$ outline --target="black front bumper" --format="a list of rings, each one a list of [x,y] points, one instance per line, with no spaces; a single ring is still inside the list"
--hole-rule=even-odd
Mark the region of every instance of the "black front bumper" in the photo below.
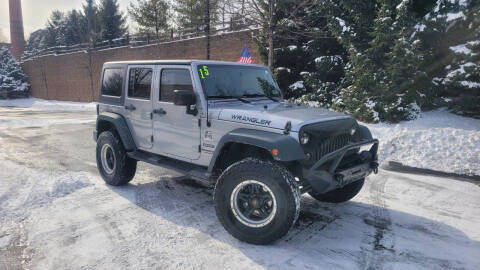
[[[348,145],[340,149],[325,155],[321,159],[316,162],[309,168],[303,168],[302,173],[302,179],[306,181],[315,192],[320,193],[324,193],[334,189],[340,188],[348,184],[366,177],[372,172],[378,172],[378,157],[377,155],[379,142],[376,138],[348,144]],[[346,155],[350,150],[358,148],[372,144],[369,150],[346,157]]]

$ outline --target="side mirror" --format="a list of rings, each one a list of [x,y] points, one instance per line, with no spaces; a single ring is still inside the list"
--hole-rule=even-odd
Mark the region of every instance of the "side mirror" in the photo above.
[[[194,92],[191,90],[174,90],[174,104],[180,106],[188,106],[195,105],[196,103],[196,98]]]

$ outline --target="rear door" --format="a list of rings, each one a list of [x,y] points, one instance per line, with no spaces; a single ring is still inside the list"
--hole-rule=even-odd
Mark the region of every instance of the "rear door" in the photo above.
[[[134,141],[139,149],[150,149],[153,145],[152,120],[152,90],[154,86],[155,70],[155,66],[151,65],[133,65],[128,67],[125,104],[125,114],[129,128],[132,133]]]
[[[199,158],[200,154],[199,150],[200,142],[200,128],[198,123],[199,115],[195,116],[187,113],[187,106],[177,106],[173,104],[174,94],[174,90],[190,90],[194,91],[191,71],[190,66],[160,66],[160,87],[156,89],[156,93],[154,103],[153,125],[154,135],[154,152],[194,160]],[[199,103],[197,100],[197,107]]]

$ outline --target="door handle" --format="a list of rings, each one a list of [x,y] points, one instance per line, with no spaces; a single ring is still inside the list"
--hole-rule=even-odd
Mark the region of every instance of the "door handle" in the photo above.
[[[153,112],[154,114],[165,115],[167,112],[161,108],[159,109],[154,109]]]
[[[132,104],[128,104],[130,105],[125,105],[125,109],[130,110],[128,111],[133,111],[137,108]]]

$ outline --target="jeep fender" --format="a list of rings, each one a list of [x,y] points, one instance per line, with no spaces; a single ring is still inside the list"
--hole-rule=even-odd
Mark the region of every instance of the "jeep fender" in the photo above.
[[[360,125],[359,124],[357,131],[361,139],[366,139],[370,140],[373,139],[372,135],[370,131],[366,126]]]
[[[125,120],[121,115],[114,113],[107,112],[103,112],[98,115],[96,123],[96,129],[99,133],[106,128],[104,128],[105,123],[106,124],[113,126],[119,135],[122,142],[124,146],[127,151],[131,151],[136,150],[136,146],[131,134],[131,133]]]
[[[270,153],[274,148],[278,149],[278,156],[273,156],[274,160],[283,161],[291,161],[305,159],[306,155],[297,141],[289,135],[281,134],[258,130],[240,128],[232,131],[223,136],[217,145],[208,168],[209,173],[212,171],[221,152],[225,145],[229,143],[240,143],[254,146],[265,149]]]

